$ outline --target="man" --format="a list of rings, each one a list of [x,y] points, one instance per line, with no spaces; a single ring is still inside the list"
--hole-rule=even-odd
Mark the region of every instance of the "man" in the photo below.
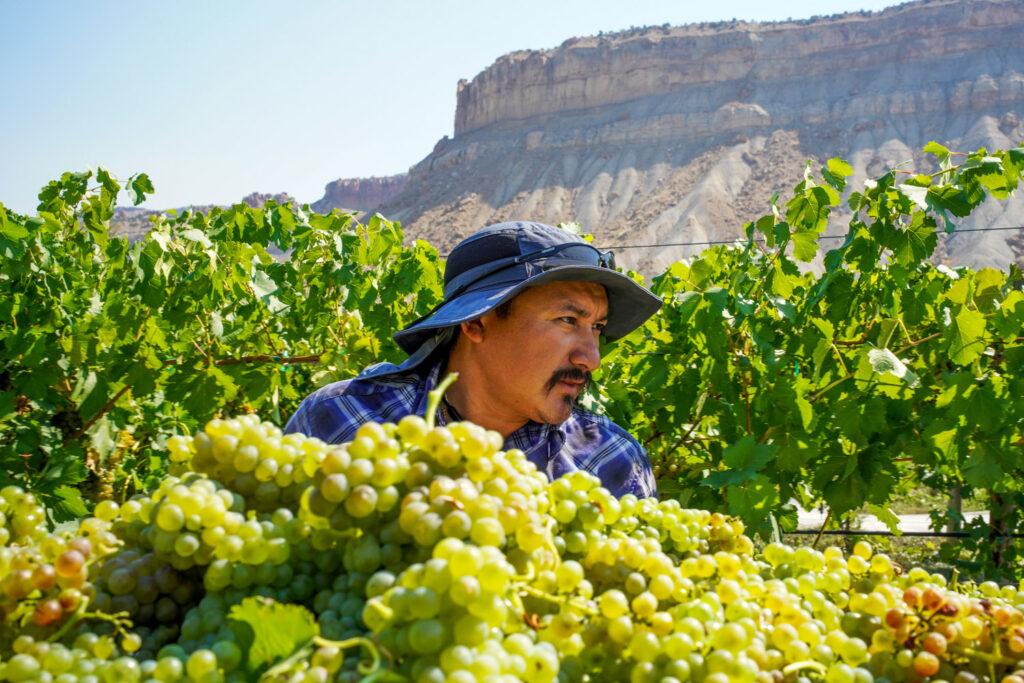
[[[450,387],[438,411],[437,424],[465,419],[503,434],[506,449],[518,448],[552,479],[579,468],[595,474],[614,495],[653,496],[657,490],[645,450],[624,430],[605,417],[586,412],[576,404],[600,362],[599,337],[615,340],[631,332],[659,309],[661,299],[614,269],[611,252],[601,252],[577,237],[552,226],[528,222],[510,222],[489,226],[466,238],[453,249],[446,263],[442,305],[393,337],[410,356],[402,365],[383,363],[372,366],[355,378],[325,386],[306,398],[286,426],[286,432],[300,432],[334,444],[351,439],[357,427],[365,421],[393,422],[408,414],[424,414],[428,392],[449,372],[459,372],[459,380]]]

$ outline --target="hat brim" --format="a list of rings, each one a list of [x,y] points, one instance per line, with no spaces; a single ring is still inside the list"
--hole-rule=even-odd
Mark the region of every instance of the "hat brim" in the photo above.
[[[431,314],[417,321],[394,335],[395,342],[408,353],[412,354],[441,329],[455,326],[480,317],[529,288],[557,281],[587,281],[602,284],[607,292],[609,308],[608,318],[603,333],[607,341],[614,341],[627,335],[658,311],[662,304],[660,298],[628,277],[614,270],[597,266],[579,265],[568,265],[551,269],[522,281],[489,287],[464,293],[443,304]]]

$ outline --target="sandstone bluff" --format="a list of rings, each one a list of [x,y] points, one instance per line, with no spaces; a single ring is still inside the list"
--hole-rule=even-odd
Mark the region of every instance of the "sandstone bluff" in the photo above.
[[[364,212],[371,211],[384,202],[398,194],[404,189],[407,175],[401,174],[392,176],[349,179],[339,179],[327,184],[324,196],[319,200],[311,205],[314,210],[327,213],[334,208],[342,208]]]
[[[431,154],[409,170],[400,190],[375,207],[384,215],[404,222],[411,236],[428,238],[443,249],[485,223],[519,216],[551,222],[578,221],[603,244],[696,242],[736,237],[746,220],[766,212],[771,192],[786,193],[800,178],[806,160],[841,155],[854,164],[854,185],[896,163],[927,164],[919,149],[933,138],[957,150],[1015,146],[1024,138],[1024,0],[933,0],[909,3],[881,11],[776,23],[737,22],[643,29],[568,40],[556,49],[508,53],[470,81],[459,82],[454,138],[441,140]],[[986,232],[954,236],[941,249],[940,257],[957,264],[1003,267],[1024,257],[1024,233]],[[1024,201],[1019,194],[1007,203],[986,205],[970,218],[970,226],[1024,225]],[[622,251],[623,260],[650,273],[700,247]]]

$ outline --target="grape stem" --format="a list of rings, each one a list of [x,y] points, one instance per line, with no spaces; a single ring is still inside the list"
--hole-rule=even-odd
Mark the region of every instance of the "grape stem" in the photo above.
[[[375,643],[367,638],[359,637],[350,638],[340,641],[335,641],[324,638],[320,636],[314,636],[313,643],[319,647],[334,647],[340,650],[361,646],[368,652],[371,658],[371,662],[366,666],[361,662],[358,668],[359,672],[365,676],[374,673],[380,668],[381,662],[381,658],[380,653]]]
[[[1004,657],[1000,655],[986,652],[967,647],[963,647],[956,649],[959,653],[982,660],[991,665],[997,664],[1010,666],[1016,663],[1016,660]]]
[[[296,650],[293,654],[270,668],[259,678],[262,680],[270,680],[289,671],[295,665],[300,661],[312,654],[312,650],[309,644],[308,644]]]
[[[827,667],[820,662],[812,660],[807,660],[792,663],[783,668],[782,672],[784,676],[788,676],[802,670],[813,670],[823,675],[827,673]]]
[[[374,643],[367,638],[355,637],[340,641],[334,641],[317,636],[314,637],[288,657],[267,670],[260,679],[272,679],[288,672],[298,663],[313,654],[313,647],[334,647],[340,650],[361,646],[369,653],[371,660],[368,664],[359,663],[358,672],[363,675],[360,683],[368,683],[380,679],[381,675],[389,672],[380,670],[381,659],[379,651]],[[391,680],[404,680],[391,678]]]
[[[444,393],[458,378],[458,373],[449,373],[436,387],[428,393],[428,397],[425,416],[424,416],[428,429],[434,429],[436,420],[436,414]]]
[[[816,549],[829,522],[831,518],[832,512],[831,506],[829,507],[825,518],[822,523],[821,527],[818,532],[812,545],[812,549]]]
[[[522,593],[560,605],[567,604],[580,611],[591,616],[596,616],[598,612],[586,604],[576,600],[571,596],[556,596],[529,585],[521,585],[517,587]]]
[[[88,596],[83,596],[78,607],[69,619],[55,632],[48,638],[48,642],[56,642],[68,632],[72,627],[85,618],[106,621],[113,624],[117,632],[123,636],[127,634],[126,626],[131,626],[128,613],[123,611],[112,614],[108,614],[100,612],[86,612],[89,601]]]
[[[536,571],[533,562],[529,562],[527,565],[527,572],[524,574],[516,574],[513,578],[514,580],[519,581],[525,582],[532,581],[536,575]]]
[[[547,550],[553,561],[552,563],[545,562],[541,563],[544,568],[555,569],[559,566],[561,562],[559,552],[553,541],[554,524],[554,520],[549,518],[545,524],[545,529],[546,533],[542,549]],[[549,500],[552,508],[556,505],[556,501],[553,494],[549,492]],[[533,563],[531,559],[531,572]]]
[[[85,614],[85,610],[89,602],[89,596],[82,596],[81,602],[73,614],[61,628],[48,638],[48,642],[57,642],[72,626],[80,621]]]

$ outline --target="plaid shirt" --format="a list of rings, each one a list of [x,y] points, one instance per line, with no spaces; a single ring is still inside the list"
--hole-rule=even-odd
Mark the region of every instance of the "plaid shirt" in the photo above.
[[[648,458],[639,443],[623,429],[605,417],[575,407],[570,417],[559,425],[529,422],[508,436],[504,445],[506,450],[514,448],[522,450],[533,463],[552,480],[574,470],[584,470],[598,477],[604,486],[617,496],[629,493],[642,497],[656,496],[656,485]],[[323,387],[306,397],[286,425],[285,433],[298,432],[331,443],[341,443],[351,439],[360,424],[368,421],[395,422],[409,414],[425,415],[428,393],[437,383],[442,363],[436,362],[426,374],[412,370],[403,372],[401,367],[386,362],[372,366],[353,379],[337,382]],[[439,409],[436,423],[445,424]]]

